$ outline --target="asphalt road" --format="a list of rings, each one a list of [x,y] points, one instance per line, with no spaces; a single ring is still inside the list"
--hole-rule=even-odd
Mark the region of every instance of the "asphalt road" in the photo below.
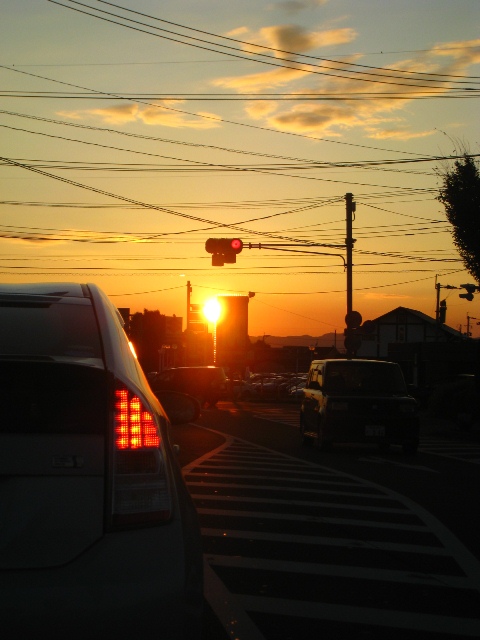
[[[467,434],[429,428],[415,457],[405,457],[398,448],[386,454],[368,446],[340,446],[327,453],[301,445],[293,407],[221,403],[218,410],[204,411],[197,424],[175,427],[174,439],[180,446],[179,460],[198,509],[203,532],[206,573],[205,639],[283,640],[316,637],[321,630],[326,638],[459,638],[480,636],[480,528],[477,515],[480,495],[480,457],[476,433]]]

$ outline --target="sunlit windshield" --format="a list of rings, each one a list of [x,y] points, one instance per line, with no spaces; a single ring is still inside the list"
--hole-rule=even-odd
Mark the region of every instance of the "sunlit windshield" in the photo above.
[[[324,383],[325,390],[330,393],[349,394],[363,393],[376,394],[406,394],[406,388],[403,376],[400,369],[397,365],[389,363],[347,361],[349,362],[332,362],[327,365]]]

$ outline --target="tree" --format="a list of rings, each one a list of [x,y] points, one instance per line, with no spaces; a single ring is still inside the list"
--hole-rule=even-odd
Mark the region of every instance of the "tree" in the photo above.
[[[453,227],[452,232],[454,243],[458,250],[466,269],[479,285],[480,283],[480,173],[479,166],[469,154],[465,153],[462,160],[455,161],[454,168],[440,172],[442,183],[437,199],[444,205],[447,218]]]

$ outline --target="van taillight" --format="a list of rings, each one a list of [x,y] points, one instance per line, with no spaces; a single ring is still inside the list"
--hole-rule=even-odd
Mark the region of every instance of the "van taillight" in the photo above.
[[[144,524],[154,524],[170,519],[172,504],[162,443],[157,425],[153,415],[138,396],[134,394],[123,384],[119,384],[115,390],[114,425],[113,480],[112,520],[114,525],[123,526],[136,526]]]

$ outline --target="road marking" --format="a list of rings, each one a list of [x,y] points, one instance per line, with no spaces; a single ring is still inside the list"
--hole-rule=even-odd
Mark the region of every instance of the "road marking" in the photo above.
[[[387,458],[383,458],[379,456],[370,456],[368,457],[364,457],[358,458],[358,461],[363,462],[381,464],[388,464],[393,465],[399,467],[428,472],[435,473],[439,473],[439,471],[420,465],[401,463],[391,459]]]
[[[480,565],[477,559],[430,513],[406,497],[362,478],[272,450],[217,431],[226,443],[183,468],[184,476],[196,504],[205,543],[206,597],[231,638],[262,640],[264,636],[253,621],[257,613],[262,614],[262,624],[268,629],[270,615],[278,622],[279,614],[301,629],[301,618],[323,621],[346,624],[355,636],[355,625],[367,625],[388,635],[388,627],[457,637],[480,637]],[[323,583],[333,580],[336,586],[325,601],[322,590],[311,592],[304,586],[316,577]],[[393,464],[390,459],[364,457],[367,463]],[[383,595],[374,603],[385,608],[371,608],[370,592]],[[397,596],[396,583],[404,596],[400,605],[391,599]],[[401,467],[416,468],[408,463]],[[411,589],[417,589],[412,600]]]
[[[243,595],[238,595],[239,600],[247,611],[267,613],[277,616],[278,615],[336,621],[340,620],[347,623],[419,631],[427,633],[450,634],[455,638],[466,637],[480,638],[480,627],[479,620],[418,613],[350,606],[348,605],[325,604],[314,602],[307,602]]]

